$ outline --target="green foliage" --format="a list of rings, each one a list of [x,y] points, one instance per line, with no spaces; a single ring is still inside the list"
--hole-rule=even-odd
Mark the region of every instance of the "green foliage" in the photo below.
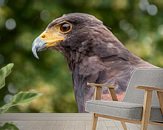
[[[31,102],[32,100],[42,95],[42,94],[39,93],[34,91],[30,91],[28,92],[20,92],[13,97],[12,101],[11,101],[13,105],[17,105]]]
[[[5,79],[11,72],[12,67],[13,69],[14,64],[12,63],[10,64],[9,64],[1,69],[0,70],[0,89],[4,87],[5,85]]]
[[[23,109],[18,107],[15,109],[10,109],[9,112],[76,112],[77,108],[75,102],[73,91],[71,75],[67,65],[66,61],[62,55],[55,51],[47,51],[39,53],[40,61],[34,58],[31,51],[32,42],[46,27],[52,20],[67,13],[76,12],[80,12],[89,13],[95,16],[104,22],[105,25],[111,27],[111,30],[128,49],[145,60],[157,66],[163,67],[163,43],[162,45],[163,37],[163,1],[161,0],[110,0],[38,0],[14,0],[3,0],[0,3],[0,67],[10,62],[15,64],[14,72],[10,78],[9,76],[9,81],[5,88],[1,89],[0,100],[0,106],[4,103],[3,97],[10,93],[8,88],[9,84],[12,84],[12,89],[16,89],[18,91],[22,91],[31,89],[35,89],[40,91],[45,94],[42,98],[42,103],[38,100],[36,106],[28,106]]]
[[[14,106],[15,106],[31,102],[31,101],[40,96],[41,96],[41,93],[39,93],[35,91],[30,91],[26,92],[20,92],[13,96],[9,103],[6,104],[0,107],[0,114],[5,112],[10,108]],[[0,70],[0,89],[2,89],[5,85],[5,78],[10,74],[12,69],[14,65],[15,64],[11,63],[1,69]]]
[[[24,104],[29,103],[38,97],[41,96],[41,93],[39,93],[35,91],[29,91],[27,92],[20,92],[13,96],[9,103],[6,104],[0,107],[0,114],[4,113],[5,112],[10,108],[14,106],[20,105]],[[1,69],[0,70],[0,89],[2,89],[5,85],[5,78],[10,74],[12,69],[14,65],[12,62],[11,64],[9,64]],[[14,124],[10,123],[6,123],[2,126],[0,126],[0,130],[19,130]]]
[[[42,95],[43,94],[33,91],[29,91],[27,92],[20,92],[13,96],[13,97],[10,102],[6,104],[1,107],[0,108],[0,113],[4,113],[5,112],[10,108],[14,106],[20,105],[32,102],[33,100]]]
[[[11,69],[12,69],[14,65],[15,64],[11,63],[1,69],[0,70],[0,89],[2,89],[5,85],[5,78],[11,73]],[[19,130],[14,124],[10,123],[6,123],[2,126],[0,126],[0,130]],[[0,114],[8,110],[11,106],[10,106],[6,104],[6,105],[5,105],[1,107],[0,108]],[[6,108],[4,107],[6,106]]]
[[[0,126],[0,130],[19,130],[14,124],[10,123],[6,123],[2,126]]]

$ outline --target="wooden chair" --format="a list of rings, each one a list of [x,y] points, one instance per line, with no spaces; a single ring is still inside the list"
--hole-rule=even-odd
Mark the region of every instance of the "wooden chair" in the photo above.
[[[114,101],[106,101],[100,100],[101,98],[101,91],[102,87],[106,87],[107,84],[102,84],[88,83],[88,85],[95,87],[95,100],[91,100],[86,102],[86,111],[91,112],[93,113],[92,130],[96,130],[97,120],[98,122],[98,117],[108,118],[110,119],[117,120],[121,122],[124,129],[124,130],[128,130],[127,129],[125,122],[129,123],[140,124],[141,124],[141,130],[147,130],[148,124],[157,125],[163,126],[163,69],[159,68],[152,68],[150,69],[136,69],[133,73],[130,80],[124,99],[122,102],[118,101],[117,100],[113,86],[109,86],[110,93]]]

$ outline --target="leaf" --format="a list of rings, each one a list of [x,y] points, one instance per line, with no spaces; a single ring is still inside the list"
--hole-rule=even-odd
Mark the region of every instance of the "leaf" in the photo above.
[[[20,92],[13,96],[12,100],[8,103],[4,105],[1,107],[0,108],[0,113],[4,113],[11,107],[18,105],[22,105],[23,104],[32,102],[33,100],[41,96],[42,94],[38,92],[34,91],[31,91],[27,92]]]
[[[14,65],[15,64],[11,63],[1,69],[0,70],[0,89],[4,87],[5,85],[5,78],[11,73],[11,69],[12,69]]]
[[[5,113],[9,108],[13,106],[11,103],[8,103],[6,104],[1,107],[0,108],[0,114]]]
[[[29,92],[19,92],[18,94],[14,95],[12,100],[11,101],[13,105],[23,104],[24,103],[28,103],[35,99],[36,98],[42,95],[42,94],[35,91],[31,91]]]
[[[14,124],[10,123],[6,123],[2,126],[0,126],[0,130],[19,130]]]

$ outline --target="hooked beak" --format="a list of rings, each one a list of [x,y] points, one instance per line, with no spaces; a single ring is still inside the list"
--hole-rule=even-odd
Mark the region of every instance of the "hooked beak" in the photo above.
[[[48,48],[56,46],[56,45],[65,39],[63,34],[56,32],[46,31],[44,32],[39,36],[35,39],[32,45],[32,51],[34,56],[38,59],[39,59],[37,52],[44,50]]]

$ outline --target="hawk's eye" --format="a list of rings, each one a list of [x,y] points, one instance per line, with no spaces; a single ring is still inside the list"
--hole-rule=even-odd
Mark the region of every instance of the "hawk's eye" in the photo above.
[[[62,23],[60,26],[60,31],[64,32],[62,33],[67,33],[67,32],[71,31],[72,27],[73,26],[69,23]]]

